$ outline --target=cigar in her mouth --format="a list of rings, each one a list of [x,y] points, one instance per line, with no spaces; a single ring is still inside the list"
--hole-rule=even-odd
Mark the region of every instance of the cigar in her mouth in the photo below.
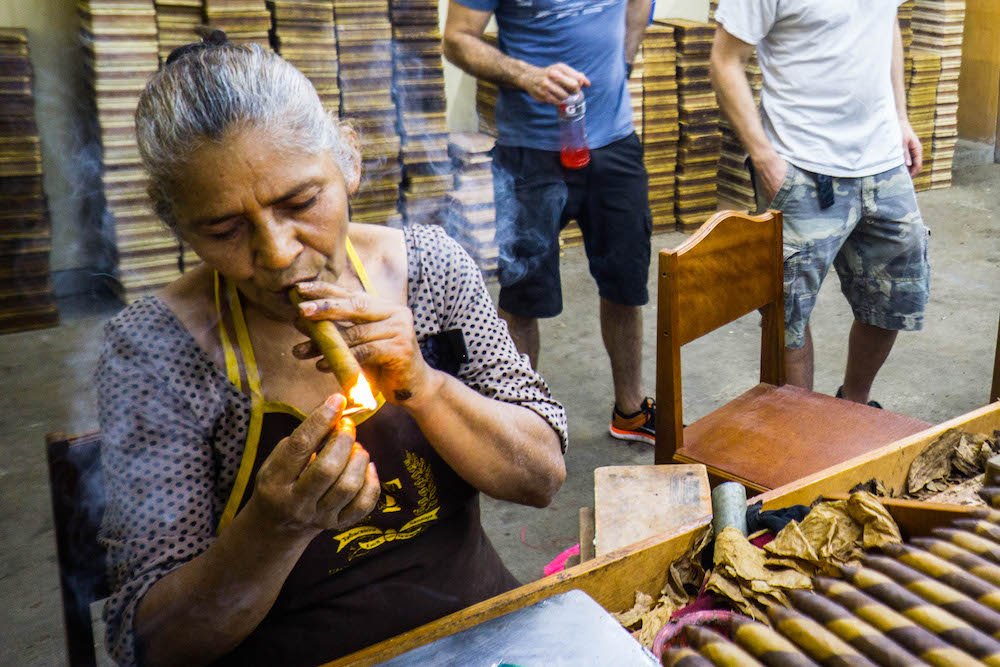
[[[316,344],[341,386],[346,389],[354,387],[361,373],[361,367],[336,325],[330,321],[306,321],[306,327],[309,336]],[[295,286],[288,291],[289,298],[294,305],[298,305],[302,300],[298,294]]]

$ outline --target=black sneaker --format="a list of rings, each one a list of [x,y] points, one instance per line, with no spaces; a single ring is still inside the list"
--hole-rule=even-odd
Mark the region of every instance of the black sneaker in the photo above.
[[[609,432],[612,437],[621,440],[643,442],[655,446],[655,401],[647,396],[643,401],[639,411],[628,415],[621,412],[615,404],[612,421],[609,427]]]
[[[867,403],[868,406],[879,409],[883,409],[883,406],[878,402],[874,400],[869,400]],[[844,399],[843,390],[842,386],[838,388],[838,389],[835,395],[836,398],[840,399]]]

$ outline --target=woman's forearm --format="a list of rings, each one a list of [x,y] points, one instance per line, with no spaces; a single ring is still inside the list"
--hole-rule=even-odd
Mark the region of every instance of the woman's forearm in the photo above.
[[[181,664],[192,665],[209,663],[233,649],[255,629],[270,609],[287,577],[312,538],[307,534],[276,532],[261,528],[251,501],[207,551],[165,576],[148,591],[141,602],[135,618],[136,641],[140,646],[144,664],[155,665]]]
[[[462,478],[481,491],[492,497],[540,507],[548,504],[565,479],[565,468],[558,435],[544,419],[530,409],[485,397],[449,375],[436,371],[438,383],[435,390],[414,398],[417,402],[403,404],[417,422],[424,434],[440,455]]]

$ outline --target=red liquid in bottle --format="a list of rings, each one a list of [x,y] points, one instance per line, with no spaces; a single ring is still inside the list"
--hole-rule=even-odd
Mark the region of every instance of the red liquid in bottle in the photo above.
[[[590,162],[590,152],[587,146],[572,148],[567,147],[561,149],[560,156],[561,163],[565,168],[572,169],[579,169],[585,167]]]

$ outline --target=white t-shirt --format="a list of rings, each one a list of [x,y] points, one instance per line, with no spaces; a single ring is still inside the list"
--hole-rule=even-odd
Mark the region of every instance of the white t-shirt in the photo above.
[[[764,130],[779,156],[806,170],[833,176],[860,177],[879,173],[903,164],[901,134],[891,82],[892,49],[896,9],[901,0],[720,0],[715,19],[733,36],[756,47],[763,76],[761,111]]]

